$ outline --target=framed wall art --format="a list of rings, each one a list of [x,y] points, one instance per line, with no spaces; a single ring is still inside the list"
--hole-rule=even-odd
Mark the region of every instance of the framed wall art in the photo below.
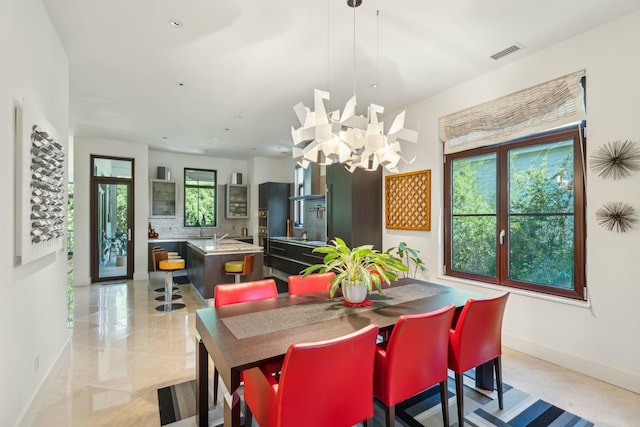
[[[430,231],[430,215],[431,181],[430,170],[421,170],[419,171],[385,176],[385,200],[386,228],[391,229],[398,229]]]
[[[16,260],[23,264],[64,248],[66,240],[66,220],[67,186],[65,180],[65,150],[54,127],[27,102],[16,102],[16,118],[16,163],[16,234]]]

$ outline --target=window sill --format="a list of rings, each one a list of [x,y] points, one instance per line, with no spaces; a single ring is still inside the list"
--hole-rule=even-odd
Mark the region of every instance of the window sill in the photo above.
[[[590,309],[591,305],[588,290],[587,293],[587,300],[583,301],[530,291],[521,289],[495,285],[490,284],[456,277],[438,274],[437,277],[438,279],[469,286],[494,290],[502,292],[508,291],[512,294],[517,295],[534,298],[547,301],[588,309]]]

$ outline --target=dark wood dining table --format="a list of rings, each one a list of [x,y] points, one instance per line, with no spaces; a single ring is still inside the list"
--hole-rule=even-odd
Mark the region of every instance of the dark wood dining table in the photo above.
[[[198,426],[208,426],[208,405],[209,381],[208,358],[211,357],[228,392],[220,403],[224,405],[224,427],[240,427],[240,397],[238,393],[242,371],[263,364],[283,359],[289,346],[293,343],[308,342],[335,338],[358,330],[370,324],[377,324],[382,334],[391,331],[399,315],[429,312],[451,304],[457,307],[457,315],[469,298],[482,299],[484,295],[413,279],[404,278],[393,283],[381,296],[374,294],[369,298],[374,302],[371,307],[356,309],[344,306],[341,298],[329,299],[328,291],[292,296],[285,294],[275,298],[214,308],[199,309],[196,313],[196,329],[199,336],[196,357],[196,421]]]

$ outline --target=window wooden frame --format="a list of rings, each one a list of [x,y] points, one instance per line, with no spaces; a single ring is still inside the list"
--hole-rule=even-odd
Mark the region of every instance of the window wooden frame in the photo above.
[[[527,290],[576,299],[586,300],[586,280],[585,276],[586,258],[586,236],[585,205],[586,195],[584,182],[585,160],[584,148],[585,144],[584,132],[582,128],[575,125],[570,128],[565,128],[515,140],[492,146],[446,155],[444,163],[444,269],[445,275]],[[508,186],[509,182],[508,169],[508,150],[521,147],[544,144],[569,139],[573,139],[573,159],[574,231],[573,290],[518,281],[508,278],[509,237]],[[497,173],[496,179],[497,217],[496,240],[496,277],[492,277],[452,270],[452,164],[454,160],[488,153],[497,153],[496,165]],[[507,230],[506,239],[507,244],[500,245],[500,230]]]
[[[210,169],[190,168],[184,168],[184,177],[183,206],[184,206],[183,213],[183,221],[184,227],[216,227],[218,224],[218,217],[217,213],[218,209],[218,189],[217,170]],[[187,224],[187,197],[188,189],[195,189],[193,188],[202,189],[213,189],[214,208],[212,213],[213,217],[213,221],[211,223],[207,223],[203,225],[200,224],[199,219],[197,224]],[[187,184],[187,175],[189,171],[200,172],[208,172],[213,174],[214,182],[210,185],[191,185]]]

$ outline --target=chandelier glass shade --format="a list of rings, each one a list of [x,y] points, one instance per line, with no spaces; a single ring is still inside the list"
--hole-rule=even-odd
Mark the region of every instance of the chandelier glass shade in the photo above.
[[[384,133],[384,123],[378,119],[384,111],[384,107],[371,103],[366,117],[356,114],[355,81],[354,83],[354,96],[347,101],[342,113],[338,110],[327,113],[324,101],[330,99],[330,92],[314,89],[314,110],[309,109],[301,102],[293,107],[301,126],[297,128],[291,127],[293,143],[292,155],[301,167],[307,168],[310,163],[316,163],[321,165],[342,164],[351,172],[359,168],[374,172],[380,165],[392,173],[397,173],[400,160],[411,164],[415,158],[408,161],[401,156],[400,140],[416,143],[419,132],[404,128],[405,111],[396,116],[386,135]],[[354,7],[354,30],[355,28],[355,8],[361,3],[356,1],[355,6],[348,2],[349,7]]]

